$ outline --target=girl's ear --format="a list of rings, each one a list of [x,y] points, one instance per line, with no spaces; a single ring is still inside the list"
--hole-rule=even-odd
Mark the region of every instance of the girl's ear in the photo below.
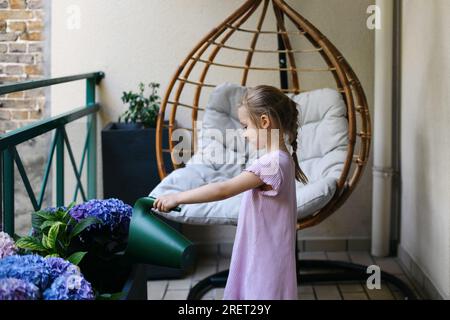
[[[261,128],[266,129],[270,127],[271,122],[269,117],[267,116],[269,115],[264,114],[262,116],[261,114],[260,120]]]

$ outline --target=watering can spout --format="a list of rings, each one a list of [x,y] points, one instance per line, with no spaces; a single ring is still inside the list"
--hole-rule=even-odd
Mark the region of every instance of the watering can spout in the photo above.
[[[160,266],[185,269],[189,268],[194,263],[195,253],[193,244],[183,235],[159,218],[151,210],[153,203],[156,199],[153,197],[144,197],[137,200],[133,208],[133,212],[130,224],[129,232],[128,245],[124,255],[134,262],[139,263],[151,264]],[[180,211],[179,206],[173,211]]]

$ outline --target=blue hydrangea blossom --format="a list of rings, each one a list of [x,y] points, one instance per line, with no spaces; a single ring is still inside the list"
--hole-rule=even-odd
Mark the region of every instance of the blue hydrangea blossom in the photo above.
[[[84,279],[81,275],[75,274],[63,274],[56,279],[51,286],[51,287],[44,292],[44,300],[90,300],[94,299],[94,296],[92,288],[89,282]]]
[[[91,284],[85,280],[78,267],[63,259],[55,257],[47,258],[31,254],[33,255],[13,255],[0,260],[0,279],[3,284],[3,289],[2,294],[6,297],[15,297],[16,293],[19,298],[26,295],[28,297],[36,297],[32,293],[34,289],[30,286],[38,287],[39,293],[43,292],[44,299],[73,300],[79,300],[94,299],[94,293]],[[28,284],[17,283],[12,280],[4,280],[10,278],[21,280]]]

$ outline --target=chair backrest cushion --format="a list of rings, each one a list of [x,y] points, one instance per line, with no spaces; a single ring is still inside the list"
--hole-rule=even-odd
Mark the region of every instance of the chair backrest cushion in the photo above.
[[[344,166],[348,145],[348,127],[346,106],[341,95],[336,90],[325,88],[294,95],[287,95],[296,102],[299,113],[299,130],[297,138],[298,149],[297,153],[301,168],[310,180],[306,186],[296,180],[298,218],[309,215],[324,207],[332,197],[336,189],[336,183]],[[239,133],[241,127],[237,113],[237,107],[247,89],[237,84],[223,83],[215,88],[210,97],[202,120],[197,132],[197,151],[182,169],[177,169],[164,179],[157,188],[150,193],[154,197],[172,190],[177,191],[185,190],[208,183],[225,180],[241,173],[243,169],[249,166],[256,157],[263,155],[264,151],[257,151],[252,148],[244,148],[244,140]],[[239,208],[240,195],[228,199],[211,203],[182,205],[182,212],[165,214],[168,218],[185,223],[206,224],[236,224]],[[211,135],[211,130],[215,130],[215,134]],[[191,179],[185,176],[191,174]],[[287,145],[292,153],[291,146]]]

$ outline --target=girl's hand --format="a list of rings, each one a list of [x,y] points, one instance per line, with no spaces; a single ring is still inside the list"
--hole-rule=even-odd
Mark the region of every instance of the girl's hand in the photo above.
[[[161,195],[154,201],[153,205],[153,209],[154,208],[161,212],[168,212],[173,208],[179,205],[178,201],[177,200],[176,194],[169,194],[165,195]]]

